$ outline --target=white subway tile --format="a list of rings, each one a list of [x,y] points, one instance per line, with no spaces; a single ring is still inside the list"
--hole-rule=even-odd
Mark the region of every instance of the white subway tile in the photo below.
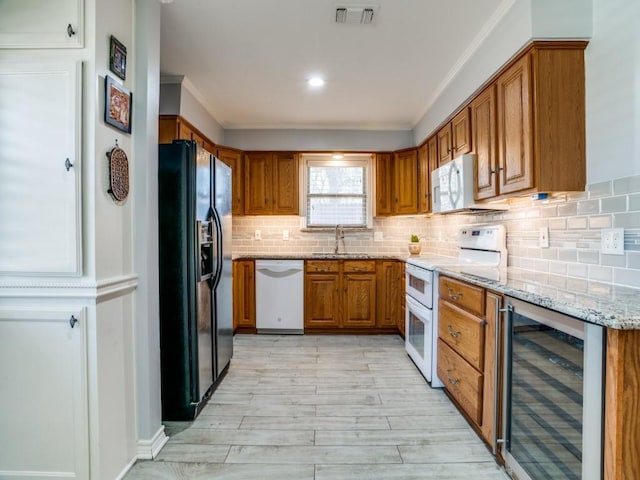
[[[640,192],[640,175],[635,175],[637,176],[632,176],[614,180],[613,183],[613,194],[620,194],[633,193]]]
[[[610,267],[605,267],[597,265],[589,265],[589,279],[592,280],[606,282],[611,282],[613,278],[613,269]]]
[[[612,223],[612,219],[611,215],[599,215],[595,216],[589,216],[589,228],[591,229],[606,228],[610,228]]]

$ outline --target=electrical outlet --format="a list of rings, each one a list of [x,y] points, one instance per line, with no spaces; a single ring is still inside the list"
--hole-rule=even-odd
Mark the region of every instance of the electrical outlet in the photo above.
[[[374,231],[374,242],[381,242],[384,240],[382,231]]]
[[[624,228],[611,228],[609,229],[603,229],[601,235],[601,254],[620,255],[624,255]]]
[[[262,240],[261,230],[256,229],[254,233],[254,239],[257,240]]]
[[[286,229],[282,231],[282,240],[287,241],[289,240],[289,230],[286,230]]]
[[[540,227],[539,232],[539,247],[542,248],[549,248],[549,228],[547,227]]]

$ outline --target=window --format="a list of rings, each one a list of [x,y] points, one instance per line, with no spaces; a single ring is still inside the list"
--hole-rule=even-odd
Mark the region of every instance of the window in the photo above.
[[[328,155],[304,155],[304,196],[306,227],[332,227],[339,224],[350,227],[366,227],[371,225],[371,210],[368,195],[370,191],[370,169],[371,159],[369,155],[345,156],[344,159],[334,160]]]

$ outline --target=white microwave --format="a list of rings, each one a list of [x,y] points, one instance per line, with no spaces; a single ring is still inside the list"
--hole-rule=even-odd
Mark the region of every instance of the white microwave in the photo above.
[[[476,160],[476,154],[465,154],[458,157],[431,172],[432,187],[432,209],[433,213],[440,213],[453,212],[478,207],[475,203],[474,196],[474,163]]]

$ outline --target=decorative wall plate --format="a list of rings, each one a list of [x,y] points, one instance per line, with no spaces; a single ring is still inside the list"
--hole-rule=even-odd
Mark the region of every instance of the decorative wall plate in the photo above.
[[[109,159],[109,172],[110,182],[108,191],[117,201],[123,201],[127,199],[129,191],[129,168],[127,154],[117,145],[106,155]]]

